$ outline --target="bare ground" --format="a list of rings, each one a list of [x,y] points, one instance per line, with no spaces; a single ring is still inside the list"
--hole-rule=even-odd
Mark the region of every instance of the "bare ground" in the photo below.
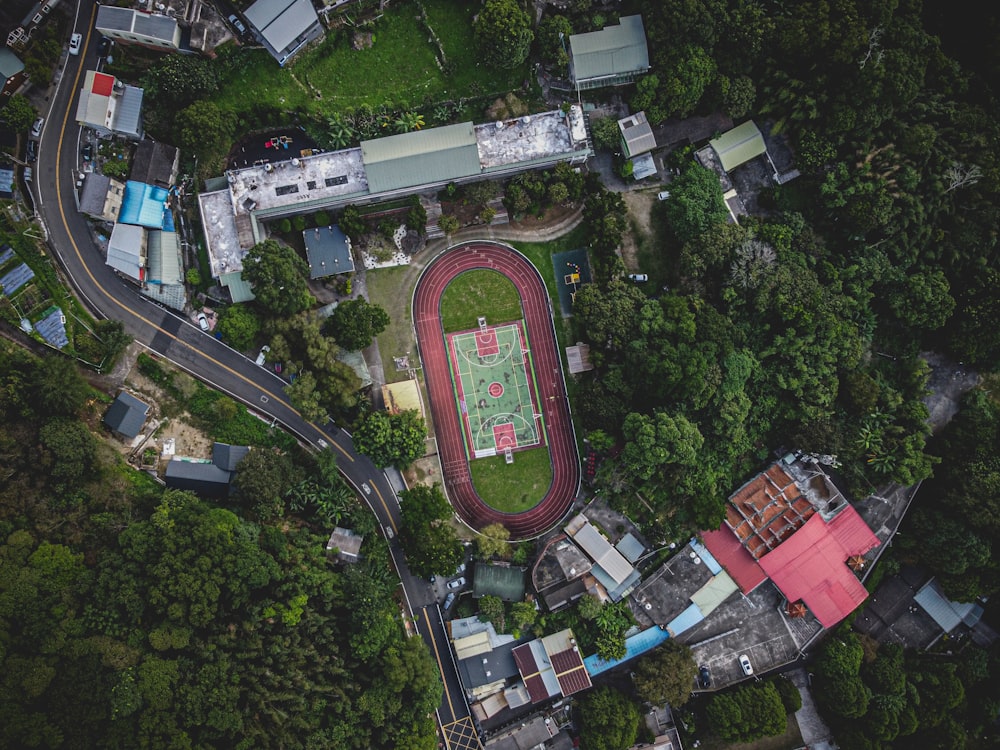
[[[652,224],[652,215],[653,207],[656,202],[656,194],[651,191],[627,191],[621,194],[628,210],[631,231],[626,233],[622,241],[621,252],[625,266],[631,272],[641,271],[639,257],[641,249],[650,245],[654,240],[654,228]]]

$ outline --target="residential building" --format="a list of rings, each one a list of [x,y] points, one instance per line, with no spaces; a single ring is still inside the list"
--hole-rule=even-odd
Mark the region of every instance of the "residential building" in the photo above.
[[[139,45],[162,51],[177,51],[181,49],[182,37],[181,30],[176,19],[172,17],[129,8],[122,8],[109,5],[98,5],[95,29],[103,35],[121,43]]]
[[[75,120],[79,125],[91,127],[101,136],[120,135],[137,141],[143,137],[142,110],[143,90],[117,80],[114,76],[96,71],[87,71],[83,87],[80,92],[80,99]]]
[[[571,695],[591,687],[591,679],[583,660],[572,631],[568,629],[518,646],[512,652],[516,665],[533,704]]]
[[[354,563],[358,561],[360,557],[360,550],[364,537],[355,533],[353,530],[347,529],[337,526],[332,533],[328,541],[326,548],[328,551],[337,550],[338,559],[345,562]]]
[[[573,35],[569,39],[569,73],[571,82],[579,90],[627,84],[632,82],[650,69],[646,37],[641,15],[623,16],[617,25],[607,26],[603,30]]]
[[[118,180],[96,172],[92,172],[85,175],[78,206],[80,212],[98,220],[110,222],[117,222],[121,208],[124,194],[125,185]]]
[[[767,152],[762,133],[754,122],[750,120],[730,130],[709,142],[710,146],[714,151],[723,170],[728,173],[737,167]]]
[[[238,463],[251,449],[247,446],[234,446],[218,442],[213,444],[213,456],[211,460],[175,457],[168,462],[164,478],[168,487],[195,492],[208,497],[222,497],[230,493],[230,484]]]
[[[657,171],[652,156],[649,152],[656,148],[657,144],[644,110],[619,120],[618,125],[621,137],[621,144],[624,156],[632,162],[632,177],[637,180],[656,175]]]
[[[593,562],[590,572],[603,587],[612,601],[618,602],[627,595],[641,579],[641,575],[628,561],[583,515],[579,514],[569,521],[565,529],[566,533],[587,555]]]
[[[120,223],[115,224],[108,242],[108,247],[106,263],[120,273],[133,281],[140,282],[145,281],[147,260],[147,238],[146,231],[142,226]]]
[[[315,280],[333,275],[350,273],[355,270],[350,241],[344,232],[336,225],[303,230],[303,236],[310,273],[310,278]]]
[[[142,140],[137,145],[133,158],[129,176],[130,180],[161,188],[168,189],[176,184],[179,168],[179,160],[180,152],[178,148],[161,142]]]
[[[8,47],[0,47],[0,83],[0,97],[11,95],[17,91],[27,78],[24,64]]]
[[[148,405],[125,391],[121,391],[105,415],[103,421],[118,437],[128,440],[134,439],[142,430],[150,409]]]
[[[323,33],[323,28],[310,0],[258,0],[244,13],[252,32],[281,66],[285,65],[292,57],[310,42],[321,37]]]

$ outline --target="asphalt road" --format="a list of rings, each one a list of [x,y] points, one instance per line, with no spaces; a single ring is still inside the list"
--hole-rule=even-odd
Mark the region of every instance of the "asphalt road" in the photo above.
[[[202,331],[189,320],[153,303],[106,265],[100,249],[95,245],[88,221],[78,212],[75,181],[79,159],[80,129],[75,120],[80,89],[87,70],[96,69],[98,33],[93,29],[96,12],[95,0],[78,0],[74,29],[84,37],[80,56],[67,56],[53,88],[35,171],[36,208],[47,233],[49,247],[57,258],[82,302],[98,316],[122,321],[129,334],[151,350],[289,431],[302,441],[317,447],[323,439],[336,454],[341,472],[367,502],[388,534],[390,550],[410,609],[424,626],[419,629],[441,668],[446,691],[439,718],[451,724],[468,718],[468,711],[430,585],[409,573],[397,540],[400,517],[398,498],[385,473],[355,450],[349,434],[330,423],[321,427],[303,420],[289,403],[280,378]]]

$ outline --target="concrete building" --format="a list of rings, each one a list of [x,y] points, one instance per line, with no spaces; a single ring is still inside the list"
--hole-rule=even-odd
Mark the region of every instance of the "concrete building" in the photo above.
[[[166,15],[156,14],[129,8],[122,8],[109,5],[99,5],[95,25],[96,31],[120,43],[139,45],[162,51],[177,51],[181,49],[182,32],[176,19]]]
[[[141,140],[143,136],[142,113],[143,89],[125,84],[111,75],[94,71],[87,71],[81,92],[76,117],[77,124],[93,128],[100,136],[119,135],[135,140]]]
[[[116,222],[121,210],[125,187],[124,183],[97,172],[92,172],[85,175],[79,202],[79,211],[95,219],[110,222]]]
[[[645,33],[641,15],[623,16],[617,25],[608,26],[599,31],[571,35],[569,39],[569,78],[578,90],[583,90],[631,83],[648,71],[650,67]]]
[[[324,31],[316,12],[309,0],[258,0],[244,13],[252,32],[281,66],[285,65],[292,57],[310,42],[321,37]]]

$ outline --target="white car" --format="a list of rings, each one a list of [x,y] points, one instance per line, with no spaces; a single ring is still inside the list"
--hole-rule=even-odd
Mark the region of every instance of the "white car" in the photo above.
[[[199,312],[197,316],[197,321],[200,328],[204,331],[209,331],[209,323],[206,314],[203,312]]]
[[[648,274],[642,274],[634,273],[627,276],[632,281],[637,283],[646,282],[648,281]]]
[[[80,51],[82,40],[82,35],[79,33],[72,33],[69,46],[69,53],[72,55],[78,55]]]
[[[741,667],[743,671],[746,676],[752,676],[754,672],[752,665],[747,655],[744,654],[739,656],[739,662]]]
[[[457,589],[465,585],[466,581],[465,577],[460,577],[455,579],[448,582],[446,587],[449,589]]]
[[[30,132],[31,136],[37,138],[41,136],[42,131],[45,120],[40,117],[34,123],[32,127]]]
[[[269,345],[263,345],[255,361],[256,366],[264,366],[266,360],[266,356],[270,349]]]
[[[657,200],[662,201],[667,200],[670,196],[670,191],[662,191],[657,194]]]
[[[228,20],[237,31],[241,34],[246,34],[246,28],[239,18],[235,14],[228,16]]]

